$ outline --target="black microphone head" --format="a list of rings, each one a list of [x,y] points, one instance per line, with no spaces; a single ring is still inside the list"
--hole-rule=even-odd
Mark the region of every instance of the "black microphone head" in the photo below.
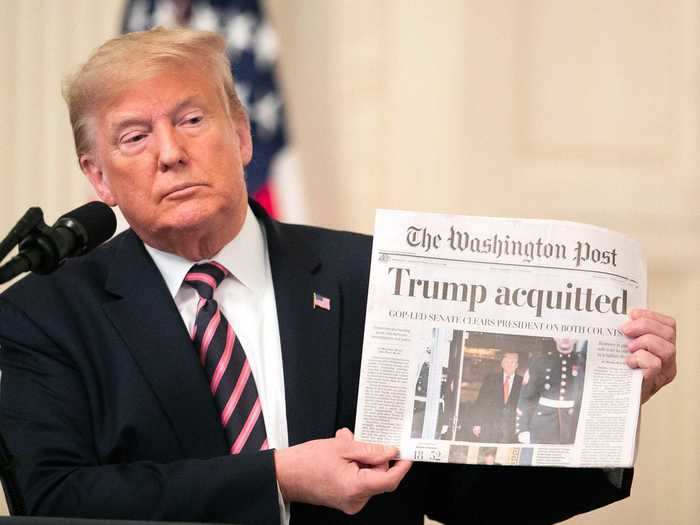
[[[69,229],[79,236],[81,243],[82,251],[70,255],[76,255],[85,253],[95,248],[108,239],[116,232],[116,216],[110,207],[102,202],[96,201],[92,201],[73,210],[61,216],[54,225],[54,227],[62,226]]]

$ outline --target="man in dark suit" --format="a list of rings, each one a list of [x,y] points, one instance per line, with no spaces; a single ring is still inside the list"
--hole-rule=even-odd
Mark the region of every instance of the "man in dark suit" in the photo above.
[[[366,236],[276,223],[246,197],[243,169],[253,156],[248,121],[234,91],[221,37],[185,29],[122,35],[99,48],[65,90],[80,164],[102,201],[121,208],[131,228],[88,256],[70,262],[49,277],[29,276],[0,297],[0,425],[18,461],[18,475],[30,512],[37,514],[278,524],[291,519],[293,523],[422,523],[424,513],[443,521],[476,523],[527,516],[528,523],[547,523],[615,501],[629,493],[631,471],[613,477],[599,470],[477,468],[457,465],[393,463],[395,449],[355,442],[352,435],[358,387],[371,240]],[[644,352],[662,358],[666,373],[675,365],[672,351],[647,341]],[[672,336],[635,319],[627,330],[663,340]],[[535,509],[529,504],[545,483],[555,505]],[[654,388],[663,384],[658,372],[648,377]],[[513,505],[496,504],[506,490]],[[230,420],[246,422],[234,432]],[[232,371],[236,357],[242,366]]]
[[[475,415],[471,433],[480,441],[486,443],[516,443],[515,426],[516,411],[522,383],[522,377],[516,373],[519,359],[516,352],[507,352],[500,361],[501,372],[487,376],[482,384],[477,398],[474,405]]]

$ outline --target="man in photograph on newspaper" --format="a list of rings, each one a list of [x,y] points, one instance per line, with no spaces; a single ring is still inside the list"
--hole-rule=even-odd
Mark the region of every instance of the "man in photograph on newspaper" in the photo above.
[[[516,429],[520,443],[545,444],[574,444],[579,415],[585,375],[585,366],[587,341],[567,338],[553,338],[554,349],[547,350],[545,354],[534,358],[524,378],[519,401],[517,405]]]
[[[515,373],[518,367],[519,357],[516,352],[506,352],[500,362],[500,371],[487,376],[482,383],[474,406],[475,412],[472,428],[472,439],[486,443],[510,443],[517,442],[515,431],[516,411],[522,383],[522,377]]]

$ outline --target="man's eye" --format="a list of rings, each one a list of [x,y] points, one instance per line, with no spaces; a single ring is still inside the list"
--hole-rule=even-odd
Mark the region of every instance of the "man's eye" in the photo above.
[[[203,121],[203,116],[201,115],[193,115],[195,116],[190,116],[184,119],[183,123],[186,125],[194,125],[198,124]]]
[[[132,133],[134,134],[129,134],[124,136],[121,140],[122,145],[123,144],[134,144],[139,142],[145,138],[147,134],[141,133]]]

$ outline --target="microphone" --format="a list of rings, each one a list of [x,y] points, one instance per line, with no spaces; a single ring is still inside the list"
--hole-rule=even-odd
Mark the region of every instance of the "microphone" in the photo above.
[[[61,216],[51,228],[41,222],[34,230],[19,243],[19,253],[0,269],[0,283],[6,282],[20,274],[29,271],[41,274],[47,274],[58,268],[66,258],[82,255],[93,249],[111,237],[116,229],[116,217],[110,207],[101,202],[94,201],[79,207]]]
[[[31,234],[34,229],[40,224],[43,224],[43,213],[41,209],[37,207],[32,207],[24,214],[6,237],[0,243],[0,261],[2,261],[22,239]]]

